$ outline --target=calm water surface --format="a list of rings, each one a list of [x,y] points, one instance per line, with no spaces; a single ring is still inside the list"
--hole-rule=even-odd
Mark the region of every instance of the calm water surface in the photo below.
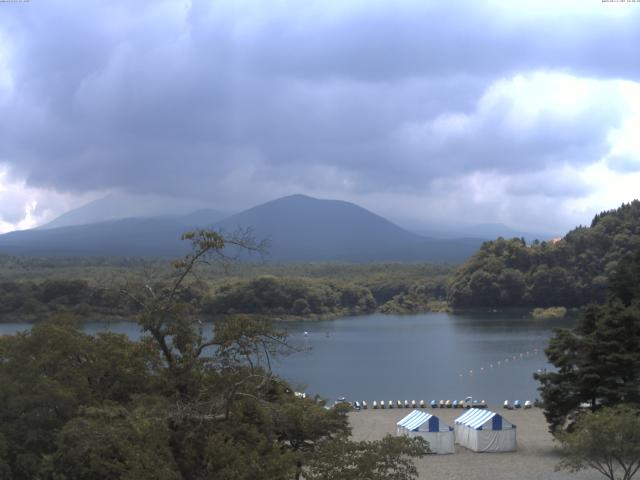
[[[535,371],[549,367],[543,352],[554,327],[572,325],[572,320],[539,320],[497,313],[465,315],[431,313],[401,316],[377,314],[316,322],[289,322],[278,325],[288,330],[291,344],[308,350],[280,359],[273,367],[279,374],[304,391],[330,398],[345,396],[352,400],[426,399],[462,399],[469,395],[492,402],[500,402],[506,399],[533,399],[538,396],[532,375]],[[85,331],[92,333],[108,330],[126,334],[134,339],[140,336],[140,328],[133,322],[94,322],[85,325]],[[30,327],[26,323],[0,324],[0,333],[13,333]]]
[[[294,384],[306,385],[305,391],[331,398],[345,396],[353,400],[426,399],[462,399],[469,395],[492,402],[500,402],[506,399],[533,399],[537,397],[537,385],[531,375],[538,370],[550,367],[543,352],[554,327],[573,325],[571,320],[537,320],[504,314],[460,315],[430,313],[428,314],[397,316],[380,314],[329,321],[286,324],[292,343],[311,350],[288,357],[277,365],[278,372]]]

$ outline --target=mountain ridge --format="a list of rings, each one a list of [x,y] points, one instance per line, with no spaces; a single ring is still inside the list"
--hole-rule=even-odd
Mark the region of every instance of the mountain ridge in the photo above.
[[[35,228],[42,230],[77,225],[84,225],[128,218],[149,218],[167,216],[186,215],[204,208],[203,202],[156,195],[137,195],[122,193],[111,193],[60,215],[51,221]],[[218,216],[220,220],[224,215],[219,212]]]
[[[482,239],[466,238],[442,240],[422,236],[408,231],[379,215],[355,204],[340,200],[325,200],[298,194],[276,199],[253,207],[223,219],[216,218],[215,210],[201,210],[185,215],[168,215],[157,217],[134,217],[87,224],[14,232],[0,236],[0,253],[45,256],[132,256],[173,257],[183,255],[189,246],[180,241],[181,234],[190,229],[207,227],[231,233],[240,228],[251,228],[256,238],[270,240],[269,260],[280,262],[334,261],[345,262],[399,261],[408,262],[459,262],[471,255],[482,243]]]

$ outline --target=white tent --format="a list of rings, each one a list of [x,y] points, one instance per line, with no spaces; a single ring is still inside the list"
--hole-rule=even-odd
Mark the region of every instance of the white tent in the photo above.
[[[515,451],[517,446],[516,439],[516,426],[505,420],[501,415],[487,410],[479,409],[471,409],[459,417],[455,421],[455,441],[469,449],[478,452],[502,452]]]
[[[455,453],[453,429],[446,425],[440,425],[439,418],[423,411],[415,410],[397,422],[397,435],[422,436],[429,444],[430,449],[433,453],[442,454]]]

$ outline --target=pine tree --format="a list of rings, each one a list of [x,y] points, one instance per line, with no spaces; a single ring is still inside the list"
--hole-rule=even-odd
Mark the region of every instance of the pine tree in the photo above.
[[[541,382],[540,390],[544,405],[546,417],[552,432],[569,428],[581,414],[581,406],[587,404],[591,410],[622,403],[640,405],[640,252],[634,256],[625,258],[612,278],[609,298],[606,304],[599,306],[593,305],[587,308],[574,329],[560,329],[555,332],[546,351],[547,357],[558,370],[534,376]]]

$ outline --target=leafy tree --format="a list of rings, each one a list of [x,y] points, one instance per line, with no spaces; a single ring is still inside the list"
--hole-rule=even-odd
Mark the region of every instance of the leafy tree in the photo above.
[[[146,480],[179,480],[181,477],[173,460],[168,443],[170,433],[164,420],[164,409],[146,401],[145,404],[131,410],[117,405],[110,405],[82,408],[78,415],[68,422],[60,432],[57,439],[57,451],[46,460],[43,470],[44,476],[54,479],[90,480],[97,479]]]
[[[611,406],[621,403],[640,405],[640,352],[638,348],[640,341],[640,296],[626,294],[637,291],[636,279],[640,273],[640,255],[625,260],[623,269],[613,277],[610,300],[603,306],[589,306],[574,329],[560,329],[556,331],[545,351],[550,362],[556,367],[556,371],[535,375],[541,383],[540,390],[551,431],[555,432],[571,426],[581,414],[581,404],[586,403],[594,410],[602,406]]]
[[[292,401],[287,401],[272,411],[275,431],[280,441],[296,454],[296,467],[295,478],[299,479],[303,473],[303,468],[309,460],[324,444],[326,440],[338,437],[346,437],[350,432],[347,415],[349,408],[348,404],[339,404],[327,411],[322,404],[315,399],[296,399]]]
[[[127,402],[133,395],[151,392],[154,382],[154,372],[157,356],[145,343],[134,343],[119,335],[99,335],[95,337],[83,333],[67,318],[62,317],[34,326],[31,331],[11,336],[0,336],[0,411],[0,436],[6,439],[6,458],[16,479],[36,479],[44,456],[53,452],[58,432],[74,417],[82,406],[106,401]]]
[[[354,442],[339,438],[325,441],[313,457],[308,469],[304,474],[306,479],[311,480],[409,480],[418,478],[418,472],[411,458],[420,458],[429,453],[428,443],[422,438],[394,437],[387,435],[381,441],[373,442],[364,441]]]
[[[557,468],[574,472],[589,468],[593,468],[610,480],[631,480],[636,474],[640,468],[640,411],[626,406],[618,406],[602,409],[586,415],[577,422],[573,431],[564,433],[558,436],[562,446],[563,459]]]
[[[627,257],[625,261],[621,262],[615,274],[611,280],[610,293],[613,298],[617,298],[627,307],[631,305],[634,301],[640,299],[640,249],[633,257]]]

